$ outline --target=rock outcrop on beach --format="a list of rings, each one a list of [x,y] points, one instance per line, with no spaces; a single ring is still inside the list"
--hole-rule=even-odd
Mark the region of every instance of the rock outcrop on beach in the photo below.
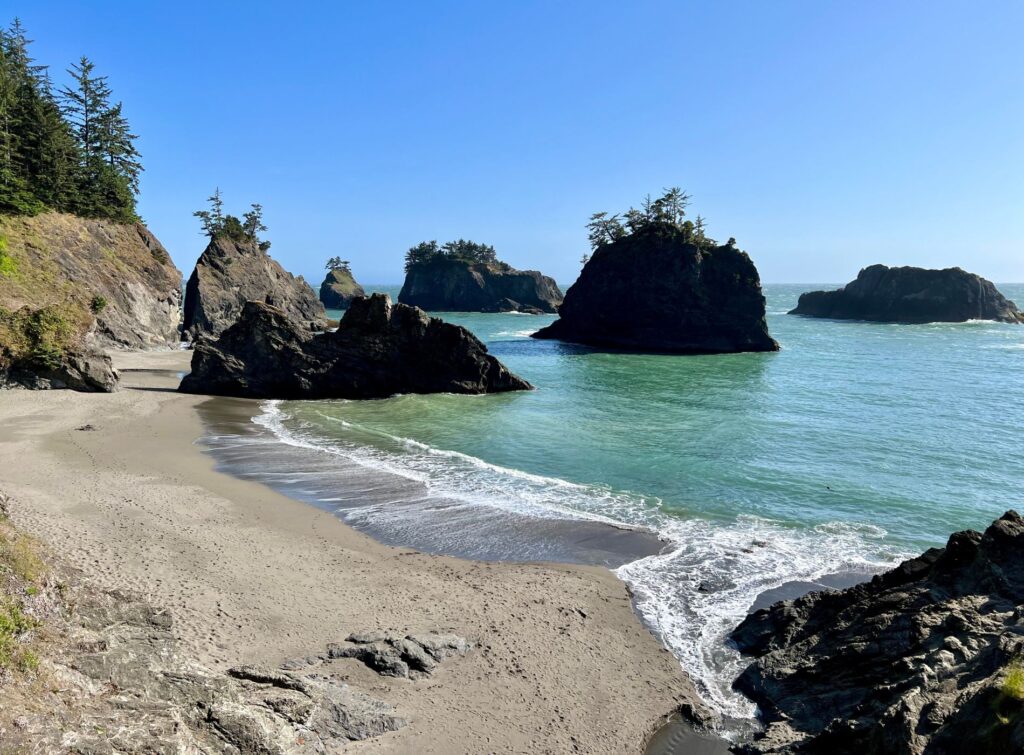
[[[399,302],[431,311],[497,312],[555,313],[563,298],[562,293],[553,279],[533,270],[521,271],[500,262],[472,262],[438,256],[432,260],[409,266],[399,297]]]
[[[1006,299],[990,281],[959,268],[927,269],[912,267],[889,267],[878,264],[862,269],[855,280],[840,289],[832,291],[815,291],[802,294],[792,314],[823,318],[903,323],[962,322],[969,320],[993,320],[1011,323],[1024,323],[1024,315],[1013,302]]]
[[[146,753],[286,753],[317,755],[341,751],[347,743],[382,735],[407,725],[393,706],[364,693],[320,668],[303,673],[259,665],[236,666],[223,673],[199,664],[175,636],[173,615],[168,609],[155,607],[126,591],[104,591],[82,581],[78,574],[60,564],[51,565],[34,541],[16,532],[3,514],[7,499],[0,493],[0,599],[0,637],[3,641],[3,704],[0,708],[0,738],[5,752]]]
[[[362,286],[356,282],[350,269],[344,268],[337,268],[329,271],[320,287],[319,298],[324,307],[332,309],[347,309],[354,299],[365,296],[365,292]]]
[[[281,310],[298,325],[308,330],[322,330],[327,324],[324,308],[313,291],[301,276],[296,278],[260,248],[256,239],[237,240],[221,234],[212,239],[198,260],[186,286],[184,309],[184,333],[193,340],[202,335],[217,337],[238,319],[248,301],[264,302]]]
[[[756,658],[733,685],[757,703],[768,726],[762,738],[744,747],[750,753],[812,752],[817,753],[1007,753],[1024,750],[1024,519],[1010,510],[983,532],[965,531],[952,534],[945,548],[934,548],[867,582],[838,592],[817,592],[752,613],[731,635],[741,652]]]
[[[578,280],[568,290],[559,311],[559,319],[533,335],[537,338],[559,339],[600,348],[695,354],[778,350],[778,344],[768,335],[765,308],[758,272],[749,256],[730,244],[705,249],[688,241],[682,232],[670,226],[653,225],[599,247],[583,269]]]
[[[464,328],[430,317],[418,308],[393,303],[384,294],[354,300],[336,331],[314,334],[297,324],[280,309],[261,302],[247,302],[240,318],[216,340],[202,339],[196,343],[191,372],[180,385],[184,392],[263,398],[381,398],[401,393],[452,393],[471,394],[530,389],[530,384],[509,372],[474,335]]]

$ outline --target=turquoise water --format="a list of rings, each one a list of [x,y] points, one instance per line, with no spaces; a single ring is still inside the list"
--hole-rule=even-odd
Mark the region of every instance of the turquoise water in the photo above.
[[[759,592],[792,579],[812,579],[836,570],[878,570],[899,558],[942,543],[954,529],[983,527],[1009,507],[1019,506],[1024,478],[1020,429],[1024,424],[1024,327],[984,322],[908,326],[815,320],[785,315],[801,292],[821,286],[766,285],[770,331],[783,347],[780,353],[682,357],[600,353],[527,336],[554,318],[513,314],[442,314],[443,319],[468,327],[512,370],[532,382],[537,391],[484,397],[404,396],[373,402],[290,402],[274,405],[272,427],[283,437],[301,437],[357,461],[426,482],[431,489],[485,506],[537,516],[590,518],[652,528],[673,543],[665,553],[621,566],[617,573],[634,588],[638,608],[697,681],[706,699],[725,713],[749,716],[749,706],[730,692],[728,683],[741,664],[723,640]],[[1008,297],[1024,303],[1024,285],[999,286]],[[386,516],[379,506],[361,516]]]

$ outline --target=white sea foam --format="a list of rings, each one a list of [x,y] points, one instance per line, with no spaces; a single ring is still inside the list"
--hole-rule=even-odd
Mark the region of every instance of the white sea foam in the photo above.
[[[665,511],[659,499],[510,469],[455,451],[435,448],[421,442],[362,427],[323,413],[322,418],[357,436],[355,440],[322,437],[315,426],[305,425],[289,415],[279,402],[270,401],[254,421],[288,444],[342,456],[361,466],[388,472],[426,485],[428,491],[465,508],[485,506],[510,514],[541,518],[584,519],[624,527],[647,527],[672,544],[665,552],[624,565],[615,571],[632,589],[639,612],[679,660],[708,704],[726,716],[745,718],[754,715],[753,705],[729,687],[745,663],[727,643],[728,633],[740,622],[760,593],[794,580],[812,581],[833,572],[877,570],[894,563],[895,554],[884,553],[884,529],[832,521],[813,528],[796,528],[748,515],[726,522],[680,518]],[[380,503],[344,509],[349,520],[401,527],[415,511]],[[365,442],[376,436],[384,448]]]

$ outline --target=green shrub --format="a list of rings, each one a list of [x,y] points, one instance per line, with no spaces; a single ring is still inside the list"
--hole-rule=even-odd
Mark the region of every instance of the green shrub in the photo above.
[[[8,253],[8,239],[4,236],[0,236],[0,277],[13,277],[17,272],[17,261]]]
[[[96,295],[91,299],[90,308],[93,313],[96,314],[103,310],[107,306],[108,302],[102,295]]]
[[[1002,694],[1017,701],[1024,701],[1024,661],[1018,658],[1011,663],[1001,689]]]

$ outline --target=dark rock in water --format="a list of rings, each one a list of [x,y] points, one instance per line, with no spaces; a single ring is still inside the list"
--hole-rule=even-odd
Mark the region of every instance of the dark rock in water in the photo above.
[[[841,591],[818,592],[751,613],[731,635],[741,652],[757,657],[733,685],[757,703],[768,727],[763,737],[743,747],[744,752],[887,753],[1024,753],[1024,531],[1024,519],[1010,510],[982,533],[967,531],[952,534],[945,549],[932,549],[867,582]]]
[[[682,233],[666,227],[650,227],[598,248],[566,295],[557,320],[533,335],[537,338],[558,339],[602,348],[679,353],[722,353],[778,350],[778,344],[768,335],[764,302],[758,272],[748,255],[729,244],[704,250],[684,239]]]
[[[501,262],[489,263],[474,263],[456,259],[438,257],[410,267],[399,296],[399,302],[431,311],[449,311],[555,313],[563,298],[562,293],[553,279],[535,271],[519,271]]]
[[[355,298],[364,297],[365,292],[362,286],[356,282],[350,270],[343,268],[329,270],[320,288],[319,299],[325,307],[333,309],[347,309]]]
[[[990,281],[958,268],[937,270],[912,267],[889,267],[879,264],[862,269],[855,280],[838,290],[809,292],[801,295],[797,307],[789,313],[814,317],[902,323],[961,322],[974,319],[1024,323],[1024,314],[1000,293]]]
[[[324,308],[309,285],[300,277],[296,278],[286,271],[253,241],[239,241],[222,235],[211,240],[186,284],[183,332],[194,339],[202,335],[217,336],[237,320],[247,301],[259,301],[275,306],[301,327],[312,330],[321,330],[327,325]]]
[[[197,343],[192,360],[192,371],[180,385],[183,392],[266,398],[381,398],[401,393],[484,393],[531,389],[530,384],[509,372],[469,330],[430,317],[418,308],[392,304],[388,296],[378,294],[354,300],[335,332],[312,334],[294,323],[279,309],[260,302],[247,302],[240,319],[216,340],[203,339]]]

